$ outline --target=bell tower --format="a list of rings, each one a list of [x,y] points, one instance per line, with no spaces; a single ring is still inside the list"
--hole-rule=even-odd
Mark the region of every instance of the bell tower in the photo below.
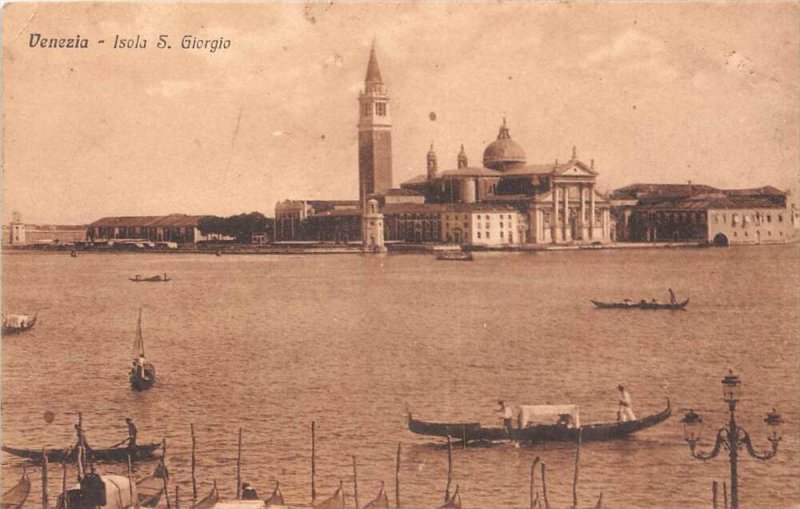
[[[437,177],[437,173],[438,167],[436,154],[432,142],[428,153],[426,158],[427,164],[427,176],[429,181],[433,180]]]
[[[373,42],[368,63],[364,89],[359,95],[359,103],[360,107],[358,127],[359,135],[359,184],[360,200],[363,204],[367,194],[387,192],[392,186],[391,129],[391,120],[388,94],[382,79]]]

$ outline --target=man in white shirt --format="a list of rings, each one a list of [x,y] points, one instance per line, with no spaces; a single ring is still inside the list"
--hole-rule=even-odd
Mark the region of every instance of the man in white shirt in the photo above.
[[[509,436],[511,433],[513,418],[513,413],[511,408],[504,403],[503,399],[497,402],[500,406],[499,413],[501,414],[503,422],[503,426]]]
[[[618,385],[618,389],[620,392],[620,397],[618,415],[618,421],[623,421],[621,422],[636,420],[635,414],[632,409],[631,399],[629,394],[622,384]]]

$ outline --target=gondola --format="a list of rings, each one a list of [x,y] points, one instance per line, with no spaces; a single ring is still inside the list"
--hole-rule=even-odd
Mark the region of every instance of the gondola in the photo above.
[[[206,497],[202,499],[192,506],[192,509],[210,509],[214,507],[219,501],[219,496],[216,484],[215,482],[211,491]]]
[[[133,282],[168,282],[172,279],[164,275],[165,276],[157,275],[145,278],[144,278],[139,275],[135,275],[137,276],[127,278]]]
[[[485,442],[511,440],[524,443],[561,442],[577,442],[580,429],[582,442],[611,440],[624,438],[631,434],[656,425],[666,420],[671,414],[670,404],[668,399],[666,408],[660,412],[637,420],[621,422],[597,423],[576,427],[563,424],[540,424],[527,426],[520,428],[513,428],[509,431],[501,427],[483,427],[478,422],[450,423],[434,423],[415,420],[409,412],[408,425],[410,431],[417,434],[442,437],[448,437],[467,442],[479,441]]]
[[[362,509],[384,509],[389,508],[389,503],[388,498],[385,491],[385,488],[382,481],[379,492],[375,498],[364,506]]]
[[[345,505],[344,493],[343,488],[342,482],[340,480],[340,485],[335,492],[330,498],[326,499],[320,503],[314,504],[312,506],[319,509],[344,509]]]
[[[142,311],[140,307],[138,317],[135,341],[133,350],[134,356],[133,362],[129,374],[130,383],[132,388],[137,391],[143,391],[152,387],[156,381],[156,370],[152,363],[146,362],[144,348],[141,321]]]
[[[28,330],[34,327],[37,321],[38,311],[34,315],[32,319],[27,315],[10,315],[3,318],[2,335],[5,336],[18,334]]]
[[[166,474],[163,465],[159,464],[153,473],[143,478],[136,480],[136,491],[138,499],[139,507],[148,508],[156,508],[164,492],[164,477]]]
[[[454,252],[442,252],[437,255],[436,259],[440,261],[472,261],[473,257],[472,253],[466,252],[456,251]]]
[[[279,483],[276,482],[276,485],[271,496],[268,499],[264,500],[265,507],[278,506],[284,506],[285,504],[283,496],[280,489]]]
[[[592,300],[591,301],[597,308],[604,309],[630,309],[653,310],[684,310],[689,302],[688,297],[685,301],[673,304],[668,303],[650,302],[645,301],[635,302],[613,302],[609,303]]]
[[[22,508],[29,495],[31,488],[31,483],[26,473],[23,471],[22,477],[18,483],[2,494],[2,499],[0,503],[0,509],[18,509]]]
[[[132,452],[131,457],[132,461],[139,461],[151,459],[155,451],[160,447],[161,443],[153,443],[149,444],[137,444],[136,448],[131,451],[128,447],[116,447],[100,449],[87,449],[87,457],[96,462],[115,463],[126,463],[129,453]],[[60,450],[55,449],[46,451],[48,461],[52,463],[61,463],[65,461],[69,463],[74,463],[77,461],[78,447],[70,447]],[[15,456],[30,459],[37,463],[42,461],[42,449],[27,449],[2,446],[3,451]]]

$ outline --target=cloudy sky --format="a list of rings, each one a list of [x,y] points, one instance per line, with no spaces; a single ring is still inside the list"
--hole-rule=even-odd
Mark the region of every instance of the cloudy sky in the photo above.
[[[231,214],[256,210],[272,215],[279,199],[352,199],[357,197],[357,100],[373,39],[392,102],[394,185],[423,172],[429,144],[433,141],[442,167],[453,167],[462,142],[473,165],[480,162],[484,146],[494,139],[503,116],[532,164],[568,159],[575,144],[581,160],[595,159],[601,190],[639,182],[696,182],[722,187],[774,186],[797,191],[798,168],[800,46],[797,3],[715,4],[547,3],[369,3],[203,5],[13,4],[5,7],[3,23],[3,223],[17,210],[27,222],[84,223],[108,215],[187,213]],[[31,33],[50,38],[88,37],[90,48],[82,50],[30,48]],[[182,36],[230,40],[230,48],[216,52],[179,48]],[[131,38],[147,38],[147,49],[113,49],[114,37]],[[156,49],[159,34],[167,34],[172,49]]]

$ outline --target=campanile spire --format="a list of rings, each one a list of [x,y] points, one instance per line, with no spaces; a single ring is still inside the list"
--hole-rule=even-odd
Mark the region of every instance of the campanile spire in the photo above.
[[[375,42],[373,41],[367,66],[364,89],[359,96],[360,109],[358,126],[359,134],[359,179],[360,199],[363,203],[366,194],[383,193],[392,188],[391,133],[391,120],[388,93],[381,74],[376,51]]]

